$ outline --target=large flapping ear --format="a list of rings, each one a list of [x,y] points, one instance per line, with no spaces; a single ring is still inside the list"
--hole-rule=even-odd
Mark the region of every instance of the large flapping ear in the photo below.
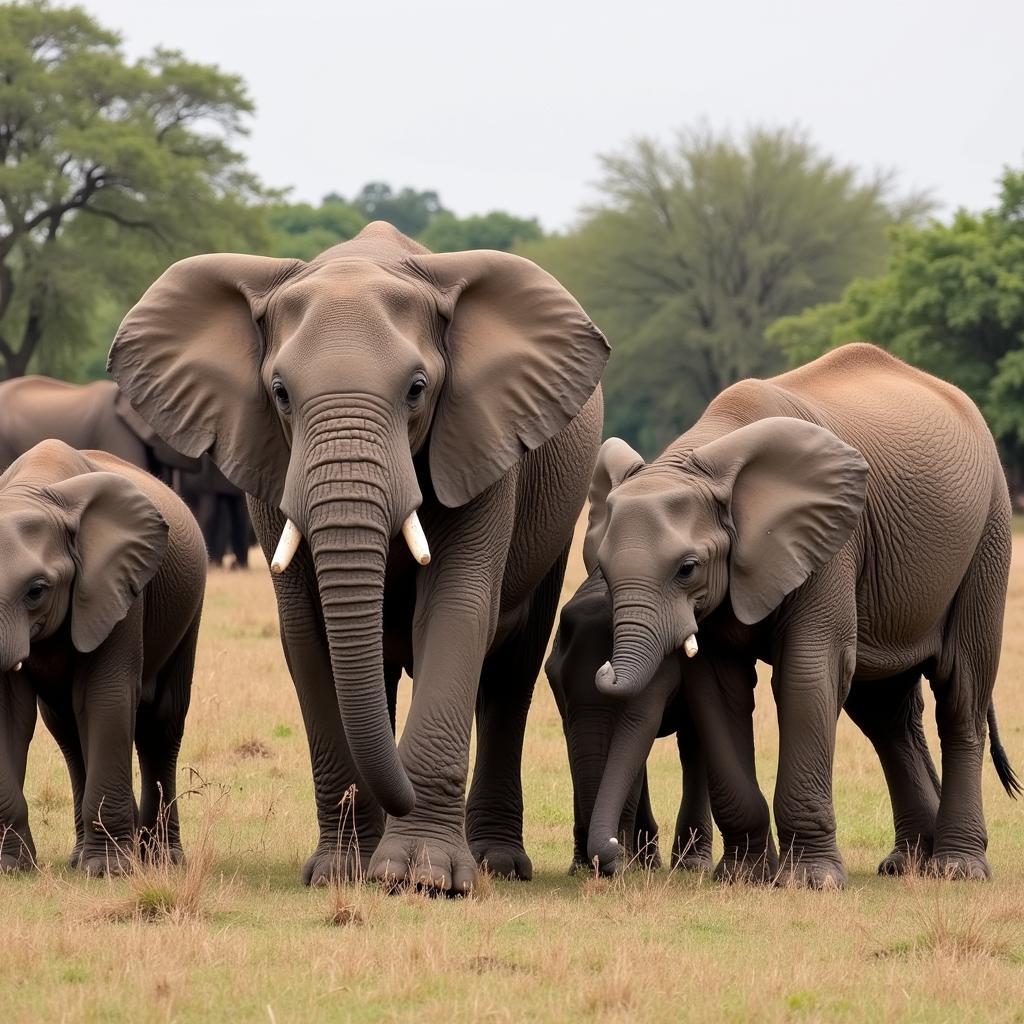
[[[448,377],[435,415],[430,442],[430,470],[435,493],[447,507],[460,507],[498,480],[516,461],[551,438],[577,415],[597,387],[609,354],[608,343],[576,301],[554,278],[526,259],[502,252],[484,250],[408,257],[407,266],[438,288],[451,307],[447,339]]]
[[[586,568],[589,574],[597,567],[597,551],[604,536],[608,519],[606,500],[611,491],[645,465],[643,458],[624,441],[613,436],[604,442],[599,452],[589,491],[589,503],[588,526],[584,543],[583,556]]]
[[[123,392],[111,382],[113,390],[115,411],[118,417],[145,445],[151,449],[155,457],[162,465],[195,473],[200,467],[200,460],[183,455],[166,443],[133,407]]]
[[[74,476],[46,488],[43,495],[58,509],[68,526],[77,563],[71,608],[71,637],[76,650],[85,653],[95,650],[125,616],[137,597],[159,568],[167,546],[168,525],[157,508],[140,488],[124,477],[111,472],[90,472]]]
[[[238,487],[277,506],[290,454],[274,408],[260,377],[264,346],[257,326],[275,289],[305,266],[301,261],[235,254],[214,254],[193,257],[174,264],[151,286],[123,321],[108,356],[108,370],[134,408],[164,441],[180,453],[195,458],[208,451],[226,476]]]
[[[869,469],[862,455],[827,429],[802,420],[774,416],[746,425],[692,452],[692,467],[711,478],[712,490],[730,512],[735,533],[730,558],[730,594],[734,612],[740,621],[749,624],[760,621],[816,570],[833,558],[848,538],[862,513]]]

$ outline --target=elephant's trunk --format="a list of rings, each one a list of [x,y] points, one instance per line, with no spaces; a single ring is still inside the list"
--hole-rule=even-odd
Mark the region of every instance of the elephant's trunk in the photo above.
[[[29,631],[10,606],[0,606],[0,673],[20,671],[23,659],[28,657],[30,645]]]
[[[403,816],[413,808],[416,796],[399,757],[389,717],[383,674],[382,617],[386,560],[395,524],[408,510],[396,507],[394,482],[389,482],[382,445],[367,439],[342,439],[334,429],[329,437],[310,451],[306,490],[306,532],[315,565],[332,667],[345,732],[358,772],[383,808],[391,815]]]
[[[597,670],[595,681],[598,690],[606,695],[622,699],[631,699],[643,692],[665,658],[679,648],[683,648],[688,658],[697,654],[696,621],[688,607],[681,622],[667,621],[662,608],[660,596],[638,588],[631,588],[613,592],[614,640],[612,658]]]
[[[678,660],[670,657],[656,672],[651,685],[625,705],[612,734],[608,755],[590,822],[587,844],[588,858],[592,864],[596,857],[600,873],[611,874],[623,866],[623,850],[618,830],[623,809],[632,787],[644,767],[662,722],[666,705],[678,688],[679,678]]]

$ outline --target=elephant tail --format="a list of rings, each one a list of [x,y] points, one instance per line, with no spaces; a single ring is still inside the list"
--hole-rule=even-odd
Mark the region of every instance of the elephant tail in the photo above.
[[[1018,795],[1024,794],[1024,788],[1010,763],[999,736],[994,703],[990,703],[987,716],[990,738],[990,749],[993,762],[999,779],[1010,798],[1016,799]]]

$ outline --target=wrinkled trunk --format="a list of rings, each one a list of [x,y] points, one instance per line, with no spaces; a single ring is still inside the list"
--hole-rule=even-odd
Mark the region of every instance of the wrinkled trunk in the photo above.
[[[408,814],[415,802],[415,793],[401,763],[391,727],[383,675],[382,620],[385,568],[395,518],[393,497],[381,445],[361,438],[339,438],[336,427],[328,438],[310,450],[306,470],[305,530],[314,560],[337,694],[345,732],[358,772],[387,813],[398,816]]]
[[[591,864],[596,856],[601,873],[610,874],[622,867],[623,846],[618,831],[623,809],[635,781],[645,765],[662,722],[666,706],[678,688],[680,677],[677,659],[671,657],[658,669],[650,686],[623,706],[623,710],[615,725],[603,774],[591,818],[587,845],[588,857]]]
[[[696,621],[688,607],[681,621],[669,621],[660,595],[638,587],[628,587],[613,592],[613,612],[614,634],[612,659],[597,671],[596,682],[598,690],[607,695],[622,699],[634,698],[644,691],[666,657],[682,646],[685,639],[696,632]]]

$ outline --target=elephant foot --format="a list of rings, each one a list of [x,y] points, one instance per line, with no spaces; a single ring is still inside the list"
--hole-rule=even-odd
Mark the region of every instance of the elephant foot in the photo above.
[[[878,874],[882,876],[898,877],[915,874],[919,874],[926,870],[931,855],[932,843],[931,838],[922,837],[913,843],[905,842],[896,844],[893,849],[880,863],[878,867]]]
[[[68,858],[68,867],[74,870],[80,869],[81,865],[84,845],[84,841],[77,841]]]
[[[8,874],[32,871],[36,866],[33,858],[25,854],[19,855],[5,853],[0,855],[0,874]]]
[[[435,894],[456,896],[467,895],[473,891],[477,878],[476,862],[463,834],[436,832],[429,836],[413,830],[403,820],[400,825],[397,819],[392,819],[370,861],[368,877],[382,884],[390,891],[412,887]]]
[[[727,846],[722,857],[714,869],[714,880],[730,884],[740,883],[758,885],[773,885],[777,879],[779,872],[779,861],[773,840],[769,837],[765,840],[740,846]]]
[[[475,861],[481,869],[498,878],[527,881],[532,880],[533,874],[532,862],[521,843],[507,842],[491,842],[481,841],[470,842],[470,850]]]
[[[99,851],[84,849],[81,856],[79,866],[90,877],[117,877],[129,874],[131,870],[131,865],[128,857],[109,846],[106,850]]]
[[[700,874],[705,873],[711,874],[714,866],[710,851],[706,854],[694,852],[688,852],[682,855],[673,852],[672,859],[672,869],[687,871]]]
[[[780,873],[777,884],[786,887],[805,888],[815,890],[843,889],[846,885],[847,879],[846,869],[841,861],[804,859],[792,865],[787,864]]]
[[[934,853],[927,866],[928,873],[935,877],[948,880],[969,880],[986,881],[991,878],[991,872],[985,856],[976,854],[961,854],[939,851]]]
[[[308,887],[319,887],[346,882],[360,881],[366,877],[370,861],[370,852],[362,853],[353,842],[340,846],[319,847],[305,862],[301,871],[301,883]]]

